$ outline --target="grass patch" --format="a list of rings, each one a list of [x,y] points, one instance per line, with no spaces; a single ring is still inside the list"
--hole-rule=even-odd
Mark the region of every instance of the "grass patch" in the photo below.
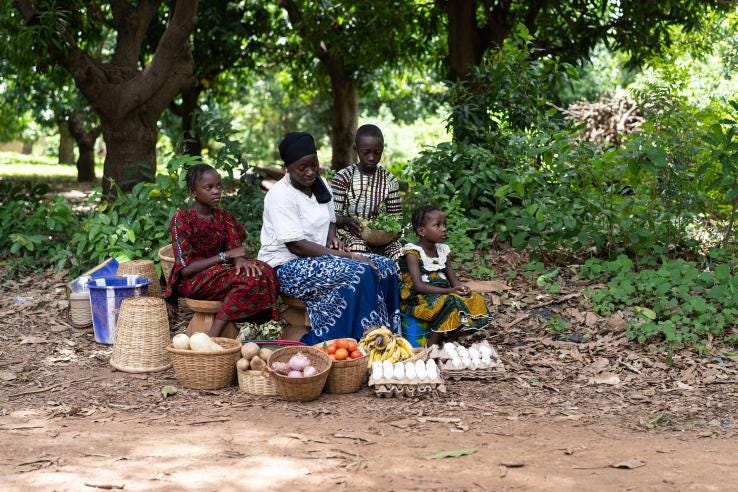
[[[56,159],[42,156],[26,155],[10,152],[0,152],[0,179],[7,177],[11,178],[46,179],[61,179],[65,181],[75,181],[77,176],[77,170],[75,165],[71,164],[59,164]],[[96,176],[101,177],[103,171],[102,162],[96,166]]]

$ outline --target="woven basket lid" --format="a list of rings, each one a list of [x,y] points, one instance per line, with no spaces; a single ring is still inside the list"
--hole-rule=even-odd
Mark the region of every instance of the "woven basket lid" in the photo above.
[[[136,275],[146,277],[149,281],[149,285],[148,296],[161,297],[162,293],[159,279],[154,262],[151,260],[141,260],[133,260],[120,263],[118,268],[117,275]]]
[[[148,372],[156,372],[168,369],[172,366],[170,355],[166,348],[170,343],[170,333],[166,307],[163,299],[153,297],[140,296],[125,298],[122,302],[116,328],[116,333],[112,356],[110,360],[111,366],[121,371],[137,373]]]

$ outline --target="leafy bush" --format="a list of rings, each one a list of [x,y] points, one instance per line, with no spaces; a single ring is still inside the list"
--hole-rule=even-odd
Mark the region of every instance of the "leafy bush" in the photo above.
[[[728,263],[714,260],[720,257],[716,253],[713,258],[708,257],[706,268],[702,270],[697,264],[681,259],[662,259],[659,264],[647,268],[637,269],[632,260],[623,255],[611,261],[589,259],[580,270],[580,276],[592,279],[607,278],[607,287],[589,291],[593,309],[600,314],[608,316],[618,309],[630,309],[639,315],[640,320],[628,324],[627,335],[631,338],[643,342],[661,338],[671,345],[698,345],[706,343],[709,337],[721,338],[732,343],[738,343],[738,335],[728,330],[734,326],[738,310],[738,277],[734,269],[735,259]]]

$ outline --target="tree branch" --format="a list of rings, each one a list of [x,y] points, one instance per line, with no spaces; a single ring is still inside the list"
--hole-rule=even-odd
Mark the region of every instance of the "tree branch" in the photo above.
[[[134,69],[137,67],[139,53],[148,28],[159,8],[161,0],[142,0],[137,7],[133,8],[127,0],[115,0],[110,2],[117,33],[116,46],[112,60],[112,65]]]
[[[124,115],[151,98],[165,85],[166,80],[173,76],[170,72],[184,54],[185,51],[189,56],[189,62],[193,61],[187,42],[196,22],[197,0],[177,0],[173,14],[166,29],[159,42],[151,62],[140,74],[123,84],[121,102],[118,107],[118,116]],[[180,92],[176,91],[172,97]]]

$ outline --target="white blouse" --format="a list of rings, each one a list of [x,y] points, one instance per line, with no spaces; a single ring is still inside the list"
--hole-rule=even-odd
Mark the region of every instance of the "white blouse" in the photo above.
[[[333,200],[323,204],[318,203],[314,194],[310,197],[293,187],[289,179],[289,174],[285,174],[283,178],[273,185],[267,193],[264,200],[263,222],[260,237],[261,247],[257,258],[273,267],[276,267],[299,257],[289,251],[285,243],[303,240],[307,240],[325,246],[327,240],[330,224],[336,222],[335,208]],[[330,187],[325,179],[321,178],[324,182],[329,191]]]
[[[436,244],[437,257],[431,257],[427,255],[422,247],[413,243],[409,243],[402,248],[402,253],[403,255],[410,251],[415,251],[419,253],[424,269],[429,272],[445,270],[447,259],[450,253],[450,247],[444,243],[440,243]]]

